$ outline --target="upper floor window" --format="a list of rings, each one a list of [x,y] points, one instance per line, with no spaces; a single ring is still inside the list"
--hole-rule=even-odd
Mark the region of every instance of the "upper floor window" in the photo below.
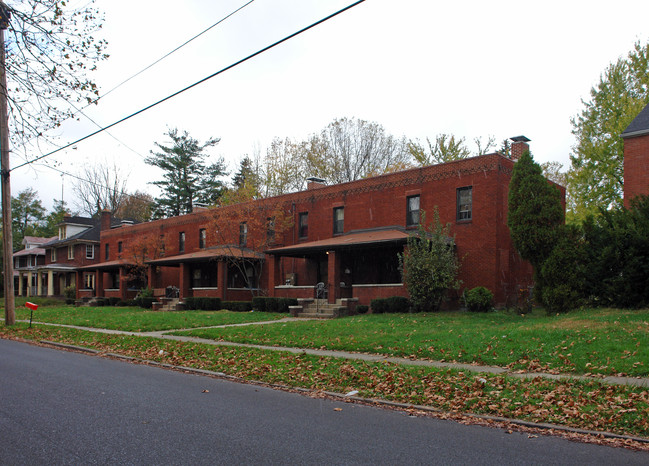
[[[179,235],[179,252],[181,253],[185,251],[185,232],[180,232]]]
[[[123,251],[123,242],[121,241],[119,241],[117,245],[118,251],[118,253],[122,253]]]
[[[51,250],[50,256],[51,262],[56,262],[57,260],[57,249],[53,247]]]
[[[272,244],[275,240],[275,217],[268,217],[267,220],[267,243]]]
[[[199,247],[200,249],[204,249],[206,246],[206,229],[200,229],[199,232]]]
[[[344,207],[337,207],[333,209],[333,234],[340,234],[344,232]]]
[[[59,240],[67,239],[66,238],[66,226],[64,225],[59,227]]]
[[[86,245],[86,259],[94,259],[94,245]]]
[[[74,245],[69,245],[68,248],[68,259],[70,260],[74,259]]]
[[[240,222],[239,243],[240,247],[246,247],[247,243],[247,241],[248,227],[246,222],[242,222],[241,224]]]
[[[160,255],[163,256],[165,255],[166,246],[165,245],[165,237],[164,235],[160,235],[159,237]]]
[[[406,226],[414,226],[420,224],[420,196],[418,195],[407,197],[407,205]]]
[[[304,212],[299,214],[298,235],[299,238],[307,238],[308,236],[308,212]]]
[[[467,187],[457,188],[457,221],[466,221],[472,219],[472,187],[471,186]]]
[[[105,245],[105,260],[108,261],[109,259],[109,245],[107,242]]]

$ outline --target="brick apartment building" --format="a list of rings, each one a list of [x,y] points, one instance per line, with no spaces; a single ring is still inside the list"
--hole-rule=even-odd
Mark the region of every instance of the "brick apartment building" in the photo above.
[[[624,141],[624,204],[628,209],[631,199],[639,195],[649,195],[649,103],[636,117],[624,131],[621,136]]]
[[[422,211],[426,211],[430,222],[437,207],[442,224],[450,223],[462,264],[460,274],[464,289],[484,285],[494,293],[496,303],[501,305],[515,300],[519,290],[532,285],[532,269],[514,250],[507,225],[508,187],[515,161],[498,154],[490,154],[437,165],[411,169],[351,182],[328,186],[313,178],[305,191],[214,209],[200,209],[186,215],[134,225],[111,226],[110,214],[104,213],[98,252],[102,261],[77,269],[77,282],[87,285],[78,289],[78,296],[132,297],[136,291],[130,271],[136,263],[133,244],[147,248],[147,284],[160,295],[169,287],[178,288],[180,298],[195,296],[213,296],[228,300],[251,300],[250,285],[262,294],[281,297],[311,298],[318,283],[323,283],[329,302],[347,298],[357,298],[359,304],[367,304],[375,297],[408,296],[398,270],[397,253],[402,252],[409,236],[417,227]],[[519,137],[512,144],[513,160],[528,148],[527,138]]]

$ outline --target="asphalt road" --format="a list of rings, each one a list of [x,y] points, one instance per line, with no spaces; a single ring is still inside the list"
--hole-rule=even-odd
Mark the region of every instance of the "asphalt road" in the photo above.
[[[420,464],[606,464],[649,464],[649,454],[575,442],[544,436],[530,438],[523,433],[508,434],[501,429],[462,425],[454,422],[422,417],[413,417],[401,412],[308,397],[261,387],[81,354],[39,347],[0,339],[0,465],[115,464]]]

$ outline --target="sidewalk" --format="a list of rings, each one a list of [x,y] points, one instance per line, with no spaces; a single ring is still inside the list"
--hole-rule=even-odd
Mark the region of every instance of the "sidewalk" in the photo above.
[[[270,346],[210,340],[197,337],[169,335],[170,333],[196,330],[200,328],[167,330],[147,332],[135,332],[57,324],[42,322],[32,322],[36,324],[63,327],[99,333],[148,337],[185,342],[191,342],[219,346],[228,346],[253,348],[271,351],[280,351],[301,354],[376,362],[388,362],[396,364],[463,370],[479,373],[500,374],[512,377],[529,379],[539,377],[556,380],[577,380],[590,381],[594,380],[613,385],[625,385],[649,388],[649,378],[607,376],[601,377],[593,377],[570,374],[557,374],[513,371],[499,366],[487,366],[459,363],[454,363],[383,356],[374,354],[356,353],[343,351],[287,347]],[[287,317],[279,320],[201,327],[201,329],[235,327],[243,326],[272,324],[307,320]]]

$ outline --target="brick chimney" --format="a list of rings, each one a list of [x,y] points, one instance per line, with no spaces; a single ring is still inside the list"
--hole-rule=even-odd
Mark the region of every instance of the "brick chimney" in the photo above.
[[[324,179],[319,178],[315,177],[310,177],[308,178],[307,179],[307,190],[310,190],[325,187],[326,183]]]
[[[531,140],[526,137],[522,135],[510,138],[512,142],[510,151],[512,160],[517,161],[522,156],[525,151],[529,151],[529,144],[528,144]]]
[[[112,215],[110,211],[108,210],[104,210],[101,212],[100,223],[100,231],[109,230],[111,226],[112,219]]]

